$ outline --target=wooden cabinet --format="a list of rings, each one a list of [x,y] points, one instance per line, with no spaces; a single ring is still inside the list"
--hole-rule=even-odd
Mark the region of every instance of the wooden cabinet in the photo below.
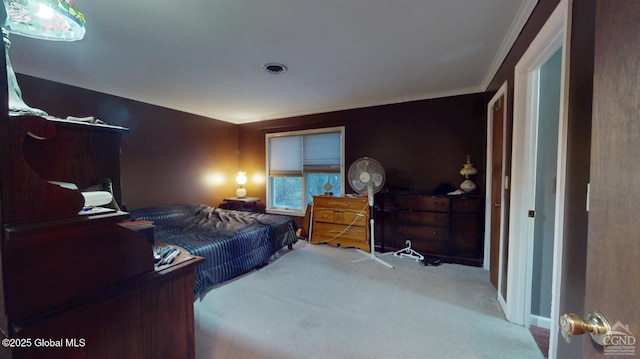
[[[482,264],[484,244],[483,215],[482,216],[484,200],[480,197],[458,197],[453,199],[451,213],[452,217],[451,236],[451,256],[459,263],[476,265],[480,266]]]
[[[197,257],[190,257],[165,268],[148,272],[86,296],[76,298],[66,305],[42,312],[32,320],[11,323],[11,341],[31,344],[13,348],[2,348],[1,358],[48,358],[52,359],[81,358],[195,358],[194,333],[194,316],[193,311],[195,274],[194,267],[201,259]],[[36,298],[44,299],[49,292],[42,291]]]
[[[367,197],[344,197],[322,196],[314,196],[313,203],[311,234],[311,243],[317,244],[322,243],[326,243],[334,246],[345,247],[353,247],[358,248],[366,252],[370,252],[369,211],[369,205]]]
[[[483,242],[483,218],[482,209],[483,201],[481,196],[441,196],[400,192],[386,195],[391,197],[386,206],[391,206],[392,222],[391,238],[384,237],[383,245],[392,249],[400,249],[405,247],[407,239],[411,241],[412,248],[426,255],[438,256],[442,261],[482,266]]]
[[[203,259],[191,256],[162,269],[154,268],[152,245],[142,234],[118,224],[129,219],[129,215],[116,209],[100,212],[81,212],[85,200],[80,190],[60,186],[49,181],[71,182],[81,189],[100,184],[106,178],[112,179],[115,200],[120,200],[119,146],[122,134],[129,130],[120,127],[47,120],[34,116],[8,117],[0,118],[0,217],[2,224],[0,250],[0,335],[4,340],[0,350],[0,358],[195,358],[193,304],[196,266]]]

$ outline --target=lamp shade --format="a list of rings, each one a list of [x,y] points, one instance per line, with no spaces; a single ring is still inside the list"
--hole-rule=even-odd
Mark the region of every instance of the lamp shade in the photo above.
[[[3,29],[11,33],[39,39],[59,41],[72,41],[81,40],[85,34],[85,26],[86,22],[83,14],[77,7],[72,0],[3,0],[7,16]]]
[[[237,184],[239,185],[243,185],[247,183],[247,179],[246,174],[245,172],[238,172],[238,173],[235,179]]]
[[[460,171],[460,175],[464,176],[467,178],[469,176],[477,174],[477,170],[473,167],[473,165],[470,161],[470,157],[471,156],[467,155],[466,163],[463,164],[463,168]]]
[[[460,174],[464,176],[468,176],[477,174],[477,169],[474,168],[472,163],[465,163],[464,165],[463,163],[463,167],[460,171]]]

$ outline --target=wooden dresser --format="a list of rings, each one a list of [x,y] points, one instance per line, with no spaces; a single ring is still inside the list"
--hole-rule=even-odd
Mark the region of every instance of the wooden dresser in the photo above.
[[[369,206],[367,197],[343,197],[325,196],[313,196],[313,204],[311,234],[311,243],[317,244],[322,243],[326,243],[334,246],[345,247],[353,247],[358,248],[366,252],[370,252],[369,213]]]
[[[127,129],[114,126],[100,126],[64,121],[52,121],[33,116],[13,117],[0,117],[0,216],[3,226],[0,249],[1,274],[0,287],[0,335],[4,342],[0,349],[0,358],[195,358],[193,304],[194,300],[195,266],[203,259],[190,256],[163,268],[155,269],[151,243],[141,234],[118,224],[129,219],[128,213],[117,210],[87,214],[83,212],[84,198],[79,190],[61,187],[49,181],[72,182],[82,189],[102,183],[105,178],[112,179],[115,200],[120,200],[120,176],[119,157],[121,136]]]
[[[455,196],[420,194],[397,192],[391,195],[389,202],[392,214],[392,223],[391,238],[383,242],[384,246],[394,249],[404,248],[407,240],[411,241],[412,248],[423,254],[435,256],[446,262],[450,262],[478,266],[482,266],[483,254],[483,208],[484,202],[482,196],[473,195]]]

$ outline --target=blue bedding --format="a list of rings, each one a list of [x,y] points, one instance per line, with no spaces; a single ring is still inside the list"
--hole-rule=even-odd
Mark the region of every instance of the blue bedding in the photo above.
[[[196,273],[195,295],[201,295],[211,286],[236,277],[262,265],[278,250],[297,241],[295,222],[290,217],[229,210],[194,204],[180,204],[167,206],[143,208],[129,211],[133,220],[153,220],[155,227],[155,241],[176,245],[183,248],[191,254],[203,257],[205,261],[197,266]]]

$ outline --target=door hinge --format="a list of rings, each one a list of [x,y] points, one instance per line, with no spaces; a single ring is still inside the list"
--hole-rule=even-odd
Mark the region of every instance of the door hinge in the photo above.
[[[528,217],[533,218],[535,217],[535,210],[529,210],[528,213]]]

